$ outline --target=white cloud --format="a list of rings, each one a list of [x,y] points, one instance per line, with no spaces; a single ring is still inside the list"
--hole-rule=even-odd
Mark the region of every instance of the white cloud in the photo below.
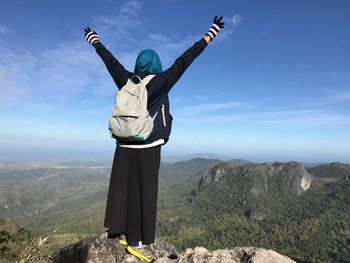
[[[223,40],[227,39],[229,36],[233,34],[233,30],[229,30],[231,29],[225,27],[225,29],[220,31],[220,32],[217,38]]]
[[[243,20],[242,16],[241,16],[237,14],[235,14],[230,20],[231,23],[235,26],[239,25],[242,21]]]
[[[115,86],[104,66],[92,47],[83,40],[79,39],[68,42],[63,42],[49,49],[36,53],[32,53],[25,50],[17,50],[5,43],[0,43],[0,65],[1,101],[10,101],[22,105],[33,105],[43,103],[51,103],[56,105],[81,95],[92,94],[99,96],[109,96],[115,93]],[[176,58],[180,55],[196,41],[200,39],[202,35],[190,35],[180,38],[173,34],[166,35],[155,32],[149,33],[146,39],[141,40],[114,34],[118,33],[130,36],[129,31],[141,24],[136,12],[140,11],[142,6],[140,1],[130,0],[118,10],[115,16],[100,16],[95,21],[96,27],[109,32],[113,32],[106,44],[113,54],[113,44],[107,44],[114,40],[122,39],[123,43],[118,43],[118,60],[128,69],[132,71],[136,57],[140,50],[146,48],[153,48],[159,53],[164,69],[172,64]],[[105,43],[102,34],[101,39]]]
[[[184,36],[180,38],[179,36],[172,34],[168,35],[164,35],[155,33],[150,33],[146,39],[139,43],[135,47],[135,52],[139,52],[142,49],[151,48],[155,50],[160,56],[162,64],[164,69],[172,64],[175,60],[179,56],[195,43],[197,41],[201,39],[202,35],[190,35]]]
[[[142,5],[140,1],[134,0],[130,0],[121,5],[118,11],[115,15],[109,16],[102,15],[96,18],[93,24],[96,26],[96,31],[102,36],[104,35],[115,36],[119,39],[125,39],[125,36],[129,34],[130,30],[137,28],[141,25],[141,20],[137,17],[137,13],[141,10]]]
[[[1,25],[0,23],[0,33],[2,34],[6,34],[11,32],[11,29],[4,25]]]
[[[207,96],[202,96],[198,97],[198,99],[203,101],[206,100],[207,100],[211,97]]]
[[[204,103],[191,106],[180,107],[174,109],[174,113],[178,115],[179,118],[197,115],[204,115],[208,116],[206,114],[220,110],[224,110],[238,108],[244,105],[244,103],[236,101],[226,101],[228,102],[218,103]]]
[[[266,122],[275,123],[284,123],[308,125],[350,125],[350,116],[345,114],[338,113],[323,109],[297,109],[295,110],[284,110],[264,111],[260,113],[256,113],[254,117],[258,120]]]
[[[12,103],[21,100],[28,100],[32,95],[32,85],[31,76],[26,73],[32,71],[36,68],[37,60],[30,52],[22,52],[20,54],[8,48],[6,48],[1,45],[0,48],[0,54],[2,54],[0,57],[1,93],[0,95],[1,101],[5,105],[8,103]]]
[[[113,82],[100,59],[91,46],[86,42],[81,40],[63,43],[51,49],[45,50],[35,54],[25,51],[14,50],[10,48],[0,47],[0,52],[2,55],[0,58],[0,99],[2,107],[15,106],[28,111],[32,110],[38,112],[36,105],[45,104],[50,104],[58,107],[66,105],[70,101],[78,99],[79,97],[94,96],[102,98],[109,96],[113,96],[116,90]]]
[[[15,49],[5,42],[0,42],[0,51],[2,55],[0,61],[1,102],[10,101],[16,104],[31,104],[33,106],[41,101],[50,102],[56,105],[61,102],[80,94],[95,94],[98,96],[107,96],[115,93],[115,87],[113,82],[100,59],[92,47],[81,39],[78,39],[73,41],[60,43],[56,46],[34,54],[25,50],[21,50]],[[136,27],[141,23],[136,16],[141,7],[141,1],[131,0],[123,4],[119,9],[115,16],[100,16],[95,21],[96,27],[100,29],[102,33],[106,31],[111,38],[119,40],[128,34],[131,29]],[[131,69],[135,60],[137,53],[133,51],[129,44],[129,37],[124,37],[126,46],[118,55],[118,59]],[[0,25],[1,32],[10,31],[7,27]],[[103,42],[103,38],[104,34],[100,34]]]
[[[130,0],[127,2],[121,7],[120,12],[128,15],[136,15],[137,11],[139,11],[141,8],[141,3],[138,1],[132,0]]]
[[[153,33],[152,33],[148,35],[148,39],[142,42],[145,44],[155,44],[155,43],[159,45],[161,44],[165,44],[171,41],[171,37],[165,35]],[[173,38],[172,40],[174,40]]]
[[[255,125],[266,124],[282,126],[283,125],[288,125],[318,126],[341,125],[350,125],[350,115],[340,113],[329,110],[319,108],[297,109],[285,109],[263,108],[255,107],[246,103],[235,101],[228,101],[221,103],[205,103],[192,106],[181,107],[173,109],[174,115],[178,120],[202,123],[230,124],[233,123],[249,123]]]
[[[9,96],[10,87],[9,86],[8,82],[2,69],[0,67],[0,107],[4,106],[4,104],[7,100]]]
[[[224,20],[225,24],[225,28],[219,32],[218,39],[224,40],[234,33],[234,28],[239,26],[243,20],[243,18],[241,15],[237,14],[236,14],[231,17],[227,18],[225,16]]]
[[[329,99],[334,100],[350,100],[350,91],[344,90],[340,90],[342,91],[336,91],[334,95],[329,96]]]

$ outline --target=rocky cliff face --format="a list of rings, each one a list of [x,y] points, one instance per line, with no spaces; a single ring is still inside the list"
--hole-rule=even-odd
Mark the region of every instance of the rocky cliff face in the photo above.
[[[246,263],[296,263],[288,257],[283,256],[272,250],[268,250],[250,247],[244,248],[238,248],[209,251],[202,247],[197,247],[193,249],[188,249],[183,253],[177,254],[176,249],[169,243],[162,239],[157,239],[151,247],[154,251],[157,258],[156,263]],[[118,244],[117,239],[108,239],[106,233],[98,237],[88,237],[75,244],[70,245],[62,249],[58,252],[41,260],[37,263],[138,263],[143,261],[137,260],[134,256],[130,255],[125,252],[125,246]]]
[[[273,187],[276,186],[276,182],[283,185],[287,190],[290,193],[294,195],[299,196],[309,188],[313,180],[313,176],[307,172],[307,171],[300,163],[294,162],[290,162],[288,163],[258,164],[243,165],[238,165],[230,163],[222,163],[203,173],[198,185],[198,191],[202,187],[219,180],[226,176],[232,176],[255,177],[254,182],[259,185],[263,186],[263,189],[259,189],[254,184],[252,187],[251,192],[257,196],[261,190],[268,191],[274,191]]]

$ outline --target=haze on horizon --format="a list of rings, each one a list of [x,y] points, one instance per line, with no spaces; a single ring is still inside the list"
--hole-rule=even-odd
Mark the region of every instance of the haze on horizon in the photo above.
[[[216,1],[214,5],[209,1],[160,0],[145,1],[139,0],[120,0],[84,1],[4,0],[0,12],[0,160],[48,160],[113,158],[115,143],[108,135],[107,122],[111,112],[116,88],[102,62],[94,50],[83,38],[83,28],[89,26],[98,32],[102,41],[127,69],[132,70],[137,55],[142,48],[153,48],[159,53],[165,70],[183,52],[206,33],[214,15],[223,15],[227,26],[220,34],[194,62],[170,93],[171,111],[174,118],[172,134],[169,143],[164,147],[163,156],[183,156],[195,153],[208,153],[231,158],[239,158],[256,161],[350,162],[350,36],[348,32],[350,2],[345,0],[297,1]]]

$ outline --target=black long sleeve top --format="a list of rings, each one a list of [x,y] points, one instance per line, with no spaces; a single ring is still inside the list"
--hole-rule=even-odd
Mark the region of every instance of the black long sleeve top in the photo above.
[[[194,60],[205,48],[207,46],[207,42],[202,38],[180,56],[170,68],[158,74],[147,84],[148,100],[147,108],[152,118],[156,113],[157,115],[154,120],[154,128],[148,139],[142,142],[137,142],[137,144],[148,144],[163,138],[166,144],[170,136],[173,117],[171,115],[169,109],[169,101],[168,94],[171,89]],[[121,89],[127,82],[127,80],[136,74],[127,70],[124,67],[100,41],[92,46],[94,46],[98,55],[100,56],[105,64],[107,69],[118,88]],[[140,72],[137,75],[142,79],[151,73]],[[118,141],[117,144],[135,144],[135,142],[130,142]]]

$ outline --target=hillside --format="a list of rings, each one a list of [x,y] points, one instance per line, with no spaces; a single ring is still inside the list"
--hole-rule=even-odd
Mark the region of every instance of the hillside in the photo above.
[[[30,250],[25,249],[29,247],[34,243],[35,237],[31,231],[27,229],[21,227],[9,220],[0,220],[0,262],[5,263],[15,262],[20,260],[20,258],[24,258],[29,251]]]
[[[205,243],[211,249],[244,245],[260,247],[265,246],[281,252],[300,262],[346,262],[350,257],[350,209],[350,188],[349,173],[341,177],[338,170],[330,171],[323,177],[318,177],[311,171],[318,171],[317,167],[309,172],[297,162],[285,163],[243,165],[234,165],[230,163],[221,163],[198,176],[198,185],[188,194],[187,199],[168,210],[167,217],[160,217],[159,230],[160,235],[165,236],[180,249]]]
[[[184,181],[195,183],[197,179],[193,177],[199,173],[204,171],[224,161],[217,159],[211,159],[195,158],[187,161],[180,161],[172,164],[168,163],[161,163],[160,169],[159,186],[159,192],[166,192],[173,191],[174,187],[176,193],[176,185],[180,183],[181,184],[180,188],[187,187],[181,183]],[[186,190],[190,190],[192,188],[186,188]]]
[[[338,163],[326,164],[306,168],[297,162],[265,164],[252,163],[240,164],[213,159],[209,160],[198,158],[171,164],[161,163],[158,206],[157,236],[161,236],[174,244],[180,252],[189,247],[204,246],[211,250],[227,247],[241,247],[245,246],[270,248],[288,256],[299,262],[345,262],[350,257],[349,246],[350,242],[349,189],[350,165]],[[109,164],[101,162],[52,162],[26,164],[22,166],[18,163],[2,164],[0,171],[0,213],[3,218],[9,218],[32,231],[35,236],[53,236],[45,248],[45,253],[53,252],[67,244],[79,241],[85,237],[98,234],[105,230],[102,225],[110,170]],[[55,228],[59,228],[58,232],[52,233]]]

